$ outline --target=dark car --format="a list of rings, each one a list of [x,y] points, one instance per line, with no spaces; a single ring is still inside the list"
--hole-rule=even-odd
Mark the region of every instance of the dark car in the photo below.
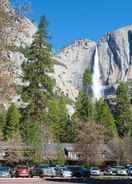
[[[55,177],[57,172],[57,169],[55,165],[41,164],[36,166],[32,169],[31,173],[31,177],[35,176],[46,177]]]
[[[85,168],[86,167],[76,166],[67,166],[67,170],[68,168],[72,173],[72,177],[89,177],[90,176],[90,172],[89,169]]]
[[[11,168],[10,167],[2,166],[0,168],[0,177],[11,177]]]
[[[132,166],[128,167],[128,175],[131,176],[132,176]]]
[[[15,168],[14,173],[14,177],[30,177],[31,175],[31,171],[29,167],[25,166],[19,166]]]

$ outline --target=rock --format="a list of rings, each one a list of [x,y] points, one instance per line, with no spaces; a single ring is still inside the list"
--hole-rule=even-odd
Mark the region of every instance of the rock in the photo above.
[[[99,61],[101,73],[101,79],[102,79],[105,91],[105,95],[112,95],[112,91],[116,92],[116,84],[121,80],[125,81],[132,78],[132,26],[130,25],[117,30],[111,33],[109,32],[101,39],[98,45]],[[95,41],[85,40],[78,40],[61,50],[56,54],[52,57],[56,60],[54,68],[55,73],[52,75],[56,81],[56,90],[58,93],[62,93],[67,96],[74,101],[78,95],[79,92],[82,88],[82,79],[84,72],[87,68],[93,73],[94,56],[96,45]],[[14,83],[21,84],[20,76],[22,75],[21,65],[25,59],[24,55],[20,52],[13,51],[15,52],[8,51],[5,56],[8,57],[8,61],[0,64],[0,70],[1,80],[3,80],[2,84],[7,84],[7,87]],[[24,47],[28,46],[32,43],[34,34],[37,30],[36,26],[27,18],[16,17],[16,21],[14,25],[8,29],[10,35],[9,42],[14,44],[19,47]],[[16,98],[14,88],[11,96],[11,92],[8,96]],[[69,106],[70,110],[72,114],[73,109]],[[5,103],[5,102],[0,99],[0,102]],[[4,6],[8,8],[8,4]],[[7,75],[6,79],[3,78]],[[8,81],[10,84],[8,86]]]
[[[99,56],[100,63],[102,75],[102,79],[105,85],[109,85],[117,83],[119,81],[125,81],[128,79],[132,78],[132,33],[132,26],[127,26],[125,27],[124,27],[115,31],[116,32],[109,33],[101,39],[101,40],[98,46]]]
[[[9,41],[18,47],[23,47],[23,48],[27,46],[30,46],[33,40],[33,36],[37,30],[37,28],[33,23],[32,24],[30,20],[24,17],[23,18],[19,17],[18,16],[14,25],[14,27],[10,27],[9,31],[10,33],[10,37]]]
[[[90,71],[91,70],[92,70],[94,51],[95,52],[96,43],[92,41],[86,40],[79,40],[77,41],[65,48],[60,51],[55,57],[59,64],[56,64],[54,68],[55,69],[55,73],[54,76],[56,80],[56,89],[73,100],[77,97],[80,90],[81,88],[82,90],[82,79],[84,72],[88,67]]]
[[[0,6],[3,10],[4,8],[4,11],[9,12],[11,10],[10,1],[8,0],[0,0]]]
[[[15,102],[19,101],[20,97],[17,96],[15,86],[14,88],[14,83],[21,84],[21,77],[22,73],[21,64],[24,62],[25,58],[23,54],[19,51],[14,51],[18,49],[11,50],[13,51],[7,50],[6,49],[2,51],[1,52],[0,75],[0,82],[1,80],[0,89],[0,104],[4,104],[5,108],[7,109],[9,105],[12,101]],[[26,18],[16,17],[16,21],[13,25],[13,27],[8,27],[6,34],[8,35],[8,42],[11,46],[22,47],[30,46],[33,40],[33,36],[34,34],[37,30],[36,26],[30,22],[30,20]]]

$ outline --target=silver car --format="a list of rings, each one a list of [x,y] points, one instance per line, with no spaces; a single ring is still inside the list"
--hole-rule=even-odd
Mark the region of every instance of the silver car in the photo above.
[[[127,170],[124,166],[117,166],[117,175],[121,175],[126,176],[128,175]]]
[[[48,177],[55,177],[56,175],[56,167],[52,165],[45,164],[41,164],[39,165],[34,167],[31,172],[31,176],[33,177],[33,176]]]
[[[63,167],[62,170],[62,177],[67,178],[71,178],[73,174],[71,170],[66,167]]]
[[[115,167],[111,167],[109,171],[110,175],[114,175],[127,176],[128,174],[127,169],[123,166],[113,166]]]
[[[97,176],[101,175],[101,170],[97,167],[91,167],[90,170],[90,175],[94,175]]]
[[[11,171],[9,167],[0,167],[0,177],[11,177]]]

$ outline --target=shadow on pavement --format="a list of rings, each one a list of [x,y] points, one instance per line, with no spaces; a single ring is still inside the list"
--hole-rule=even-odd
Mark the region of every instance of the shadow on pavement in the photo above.
[[[51,178],[45,179],[48,181],[53,181],[62,183],[63,182],[79,183],[90,184],[132,184],[132,179],[109,179],[111,180],[105,179],[96,179],[90,178],[86,180],[87,179],[83,180],[85,179],[66,179],[60,178],[62,179]]]

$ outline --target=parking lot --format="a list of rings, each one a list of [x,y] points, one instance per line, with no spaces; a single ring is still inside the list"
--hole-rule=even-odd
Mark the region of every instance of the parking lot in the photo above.
[[[118,178],[116,177],[109,178],[105,177],[103,178],[97,177],[99,178],[90,178],[86,181],[76,180],[69,181],[71,180],[67,180],[63,181],[65,180],[54,179],[46,180],[42,178],[43,179],[39,178],[0,178],[0,184],[67,184],[65,183],[70,184],[84,184],[82,183],[87,184],[132,184],[132,180],[131,178],[123,177]]]

